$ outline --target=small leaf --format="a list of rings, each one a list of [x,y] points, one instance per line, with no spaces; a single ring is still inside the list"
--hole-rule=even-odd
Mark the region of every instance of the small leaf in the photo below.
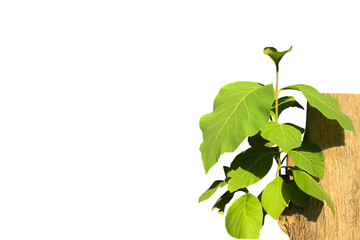
[[[306,171],[310,174],[323,180],[324,174],[325,162],[325,158],[322,151],[316,144],[309,142],[303,141],[301,147],[291,150],[287,152],[290,157],[291,155],[291,159],[294,164],[298,167]]]
[[[310,86],[302,84],[298,84],[284,88],[282,89],[290,89],[297,90],[301,91],[311,106],[319,110],[323,115],[329,119],[332,119],[338,121],[341,127],[348,130],[353,131],[355,135],[355,129],[351,120],[349,117],[340,111],[340,106],[337,99],[320,93],[314,88]]]
[[[230,193],[229,191],[226,191],[217,201],[214,205],[212,209],[213,210],[217,208],[218,210],[219,208],[219,214],[224,215],[225,208],[227,204],[231,201],[234,195],[234,193]]]
[[[299,169],[293,168],[292,171],[294,176],[294,180],[297,186],[304,192],[322,201],[326,201],[326,202],[331,209],[331,210],[335,215],[335,210],[334,205],[331,199],[321,186],[309,175],[305,172]]]
[[[268,55],[271,58],[275,63],[277,67],[282,58],[286,53],[291,51],[292,49],[292,45],[287,51],[279,52],[273,47],[268,47],[264,48],[264,54]]]
[[[258,198],[249,193],[242,196],[238,199],[233,202],[228,211],[226,216],[225,221],[226,228],[228,232],[232,237],[240,239],[255,239],[259,238],[259,232],[262,227],[263,213],[262,206]]]
[[[230,178],[228,184],[228,188],[231,193],[241,188],[248,187],[248,186],[257,182],[263,178],[268,172],[271,168],[273,162],[273,158],[277,152],[275,148],[271,148],[256,146],[257,147],[250,148],[243,152],[238,155],[231,164],[231,168],[234,169],[227,174]]]
[[[266,186],[262,194],[261,202],[266,212],[275,219],[278,218],[283,211],[286,207],[289,201],[290,197],[290,192],[287,185],[281,177],[277,176],[275,179]]]
[[[299,147],[301,144],[302,135],[300,131],[298,129],[291,125],[287,124],[280,124],[276,122],[271,121],[267,123],[267,124],[261,131],[261,136],[267,140],[268,140],[274,143],[278,146],[284,151],[286,152],[291,149],[294,148]]]
[[[290,201],[297,206],[302,207],[308,207],[310,203],[310,196],[299,189],[295,182],[296,181],[291,180],[287,185],[290,193]]]
[[[286,109],[290,107],[296,107],[304,110],[304,108],[297,102],[293,96],[287,96],[278,99],[278,116]],[[275,100],[274,102],[271,111],[271,115],[275,118],[276,113],[275,112]]]
[[[219,180],[218,180],[214,182],[213,183],[209,188],[209,189],[204,192],[200,197],[199,199],[199,203],[208,199],[215,193],[218,188],[222,185],[223,181]]]
[[[233,152],[246,137],[254,135],[258,132],[265,126],[269,119],[271,106],[274,100],[274,93],[272,84],[264,86],[260,84],[252,82],[236,82],[224,86],[216,97],[214,103],[214,109],[212,113],[204,115],[200,120],[200,127],[203,133],[203,142],[200,147],[204,167],[206,174],[217,161],[220,155],[226,152]]]

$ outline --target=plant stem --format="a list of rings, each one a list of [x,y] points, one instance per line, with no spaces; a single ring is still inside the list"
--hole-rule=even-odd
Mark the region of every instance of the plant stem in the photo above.
[[[277,63],[276,65],[276,82],[275,99],[275,120],[278,124],[278,100],[279,92],[280,92],[278,88],[279,82],[279,67]],[[280,149],[278,146],[278,152],[276,157],[277,163],[278,161],[278,166],[276,174],[276,178],[279,174],[280,175],[281,164],[280,153]]]
[[[278,97],[279,93],[278,86],[278,81],[279,73],[278,75],[279,69],[277,65],[276,70],[276,83],[275,98],[276,96],[275,101],[275,121],[278,122]]]
[[[278,147],[278,152],[276,158],[276,162],[277,160],[278,165],[276,173],[276,177],[279,176],[280,176],[281,163],[280,154],[280,150]]]

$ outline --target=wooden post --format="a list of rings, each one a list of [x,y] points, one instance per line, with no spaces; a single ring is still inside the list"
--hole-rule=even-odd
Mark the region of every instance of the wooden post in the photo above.
[[[347,130],[343,130],[336,121],[326,119],[317,109],[313,108],[308,105],[306,125],[306,129],[304,139],[316,143],[323,150],[325,157],[325,174],[324,179],[319,182],[334,202],[336,214],[334,216],[329,207],[319,200],[312,198],[310,202],[310,207],[305,209],[297,207],[291,204],[282,214],[279,218],[279,226],[290,238],[290,240],[336,240],[340,239],[349,240],[356,240],[360,239],[360,94],[326,94],[338,99],[341,107],[341,111],[350,117],[356,129],[357,136]]]

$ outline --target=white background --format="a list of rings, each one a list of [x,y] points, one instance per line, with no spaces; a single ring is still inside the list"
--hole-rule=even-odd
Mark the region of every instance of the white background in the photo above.
[[[275,67],[271,60],[261,52],[265,46],[273,46],[282,51],[293,45],[293,51],[286,55],[280,65],[280,87],[300,83],[312,85],[322,92],[360,93],[360,79],[359,16],[356,1],[277,1],[213,1],[209,0],[85,1],[25,1],[0,1],[0,239],[128,239],[182,239],[233,239],[226,233],[223,216],[211,211],[212,206],[222,192],[205,202],[197,203],[199,195],[215,180],[222,177],[222,165],[229,164],[237,152],[224,154],[219,163],[205,176],[198,148],[203,140],[198,124],[199,117],[212,111],[213,99],[223,85],[237,81],[253,81],[269,84],[275,81]],[[267,217],[259,239],[288,239],[279,229],[275,220]],[[290,110],[281,117],[304,126],[304,111]],[[274,175],[273,170],[268,177],[250,189],[256,195]],[[296,95],[299,101],[306,104],[301,95]]]

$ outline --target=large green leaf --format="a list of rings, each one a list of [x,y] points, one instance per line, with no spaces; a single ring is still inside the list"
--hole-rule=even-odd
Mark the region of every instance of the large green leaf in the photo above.
[[[277,67],[282,58],[286,53],[291,51],[292,49],[292,45],[287,51],[279,52],[278,52],[276,48],[272,47],[268,47],[264,48],[264,54],[268,55],[275,63]]]
[[[267,124],[261,131],[261,135],[263,138],[272,142],[279,146],[282,150],[286,152],[289,150],[300,146],[301,144],[302,135],[300,131],[295,127],[291,125],[287,124],[280,124],[276,122],[271,121],[267,123]]]
[[[266,186],[262,194],[261,201],[264,208],[267,213],[275,219],[278,218],[283,211],[286,207],[289,201],[290,197],[290,192],[287,185],[281,177],[277,176],[275,179]]]
[[[260,84],[252,82],[236,82],[224,86],[216,97],[214,103],[214,108],[212,113],[204,115],[200,120],[200,127],[203,133],[203,142],[200,147],[202,155],[202,159],[206,174],[212,166],[216,163],[220,155],[226,152],[233,152],[246,137],[254,135],[264,127],[268,121],[270,114],[270,109],[274,99],[274,93],[272,84],[264,86]]]
[[[291,158],[292,162],[298,167],[306,171],[310,174],[321,179],[324,177],[325,159],[325,158],[322,151],[316,144],[309,142],[304,141],[300,147],[289,151],[287,153]]]
[[[290,201],[297,206],[302,207],[308,207],[310,203],[310,196],[302,191],[303,190],[300,190],[294,181],[295,180],[291,180],[287,185],[290,193]]]
[[[262,206],[258,198],[249,193],[247,193],[232,203],[227,213],[225,221],[226,228],[228,232],[232,237],[240,239],[255,239],[259,238],[259,232],[262,227],[263,213]]]
[[[222,215],[224,214],[225,208],[227,204],[231,201],[234,195],[235,194],[228,191],[226,191],[217,201],[214,205],[212,209],[212,210],[217,209],[219,209],[218,213]]]
[[[334,205],[331,199],[322,187],[309,175],[305,172],[299,169],[294,168],[292,171],[294,176],[294,180],[297,186],[304,192],[322,201],[326,201],[326,202],[331,209],[331,210],[335,215],[335,210]]]
[[[310,86],[302,84],[294,85],[282,89],[290,89],[297,90],[301,91],[311,106],[319,110],[323,115],[329,119],[337,120],[341,126],[345,129],[352,131],[355,133],[355,129],[351,120],[347,115],[343,114],[340,110],[340,106],[336,98],[331,97],[320,93],[314,88]]]
[[[228,173],[229,180],[228,183],[228,188],[230,192],[236,191],[241,188],[248,187],[248,186],[257,182],[263,178],[268,172],[271,168],[273,162],[273,158],[277,152],[276,148],[270,148],[262,146],[256,146],[246,150],[238,155],[234,160],[231,165],[232,170]]]
[[[290,107],[296,107],[302,109],[304,109],[295,99],[293,96],[287,96],[278,99],[278,116],[286,109]],[[271,111],[271,115],[275,118],[276,112],[275,107],[275,103],[274,101]]]

